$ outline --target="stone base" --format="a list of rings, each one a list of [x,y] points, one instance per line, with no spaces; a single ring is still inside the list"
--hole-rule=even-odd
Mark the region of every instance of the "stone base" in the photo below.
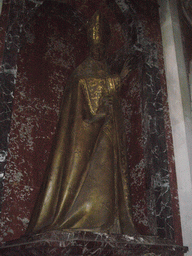
[[[80,231],[76,232],[51,231],[49,232],[43,233],[31,236],[22,237],[21,239],[9,242],[0,248],[0,255],[5,256],[51,256],[66,255],[64,256],[73,255],[77,256],[84,255],[99,255],[106,256],[104,255],[123,256],[167,256],[174,255],[181,256],[189,249],[186,247],[175,245],[169,241],[147,236],[133,236],[101,233]]]

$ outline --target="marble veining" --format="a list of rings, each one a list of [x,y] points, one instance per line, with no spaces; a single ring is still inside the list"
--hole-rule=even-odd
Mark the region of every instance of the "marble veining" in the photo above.
[[[94,5],[89,1],[84,5],[75,0],[73,6],[65,5],[68,9],[63,16],[59,13],[58,18],[64,20],[66,27],[65,36],[61,36],[59,29],[47,14],[38,13],[44,1],[21,1],[11,0],[9,22],[7,31],[2,68],[0,75],[2,98],[0,108],[2,120],[0,139],[1,143],[0,154],[0,181],[4,180],[5,187],[1,229],[2,233],[2,241],[16,238],[24,233],[42,180],[55,130],[64,88],[68,77],[75,67],[83,61],[87,53],[87,46],[84,39],[86,35],[84,27],[86,23],[97,8],[101,8],[103,2],[99,1]],[[128,77],[122,90],[122,109],[124,117],[132,195],[134,221],[139,231],[143,234],[152,234],[165,238],[174,239],[174,228],[172,219],[170,169],[174,172],[170,128],[166,98],[167,97],[165,85],[162,81],[163,68],[161,64],[161,41],[158,29],[157,5],[142,2],[140,7],[132,1],[116,0],[116,8],[120,10],[120,17],[116,15],[112,5],[102,7],[112,25],[114,41],[109,52],[108,63],[112,73],[119,73],[125,63],[131,68],[130,76]],[[46,39],[47,47],[41,50],[38,46],[41,42],[39,28],[43,23],[46,16],[49,26]],[[48,69],[47,79],[44,83],[44,74],[41,70]],[[3,174],[6,161],[7,156],[7,166],[6,175]],[[151,26],[152,17],[156,24]]]
[[[118,235],[110,234],[93,232],[63,232],[54,231],[40,234],[26,237],[24,237],[19,240],[7,243],[6,245],[0,248],[0,252],[4,253],[4,255],[20,255],[27,255],[28,252],[31,255],[59,255],[82,255],[136,255],[141,256],[152,255],[156,256],[159,255],[163,256],[170,255],[179,255],[179,253],[186,252],[188,247],[177,246],[168,241],[168,243],[163,240],[156,237],[144,236],[146,237],[138,236]]]

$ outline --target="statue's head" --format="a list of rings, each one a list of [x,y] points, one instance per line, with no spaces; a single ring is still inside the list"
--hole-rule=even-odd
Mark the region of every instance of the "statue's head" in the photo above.
[[[101,60],[105,58],[105,55],[106,49],[110,39],[110,27],[103,15],[98,11],[93,15],[93,16],[89,24],[88,33],[88,39],[90,47],[90,51],[91,57],[97,60]]]

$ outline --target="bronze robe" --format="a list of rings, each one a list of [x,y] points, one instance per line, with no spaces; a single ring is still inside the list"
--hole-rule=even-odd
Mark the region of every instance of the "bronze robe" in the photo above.
[[[125,141],[121,113],[121,109],[116,90],[120,82],[119,76],[110,76],[105,65],[89,57],[76,69],[72,75],[64,94],[64,98],[55,140],[50,157],[43,184],[41,188],[27,232],[40,232],[48,230],[83,230],[101,232],[107,232],[131,234],[135,233],[135,229],[132,221],[130,205],[130,198],[128,186],[126,154]]]

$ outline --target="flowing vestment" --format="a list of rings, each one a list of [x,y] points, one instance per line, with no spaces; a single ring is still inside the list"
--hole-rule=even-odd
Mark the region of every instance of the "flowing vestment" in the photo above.
[[[45,175],[45,179],[42,185],[27,232],[40,232],[48,230],[83,230],[101,232],[108,232],[130,234],[134,234],[135,230],[132,220],[130,205],[130,198],[128,186],[126,153],[125,142],[121,109],[116,90],[120,83],[119,75],[110,76],[105,65],[89,57],[74,71],[69,81],[64,94],[64,98],[55,140],[53,145]]]

